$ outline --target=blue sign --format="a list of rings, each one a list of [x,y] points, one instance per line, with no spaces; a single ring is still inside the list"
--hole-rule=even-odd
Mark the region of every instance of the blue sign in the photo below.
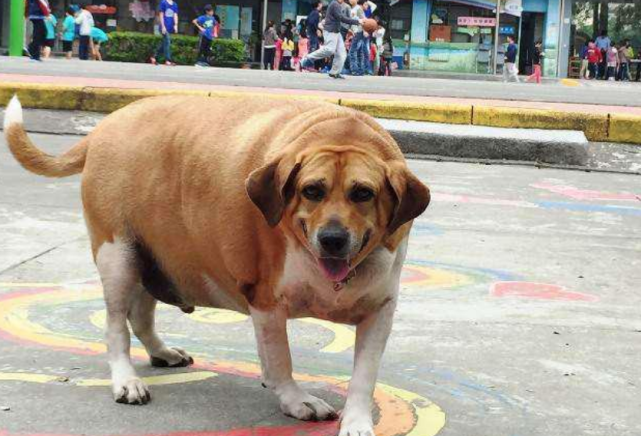
[[[514,35],[515,33],[515,26],[500,26],[499,29],[499,34],[504,35]]]

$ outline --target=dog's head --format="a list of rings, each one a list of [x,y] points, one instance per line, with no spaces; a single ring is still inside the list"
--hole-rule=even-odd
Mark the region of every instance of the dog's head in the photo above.
[[[428,188],[413,175],[402,161],[385,162],[372,153],[356,147],[323,146],[305,150],[297,155],[285,154],[251,173],[246,182],[247,191],[251,200],[260,210],[271,227],[279,225],[288,230],[315,258],[324,274],[330,281],[339,282],[385,238],[393,234],[404,224],[419,216],[429,204],[430,196]]]

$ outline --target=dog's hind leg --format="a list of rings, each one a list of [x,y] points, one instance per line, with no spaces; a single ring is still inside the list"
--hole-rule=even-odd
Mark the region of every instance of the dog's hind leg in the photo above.
[[[155,328],[155,311],[157,300],[140,286],[137,294],[137,298],[132,302],[132,306],[129,315],[129,321],[134,333],[142,343],[146,349],[150,357],[151,365],[157,367],[182,367],[190,365],[195,361],[182,349],[175,347],[170,348],[166,346],[157,334]]]
[[[137,289],[139,285],[139,277],[135,263],[135,258],[129,246],[123,241],[116,239],[113,243],[104,242],[98,249],[96,255],[96,264],[102,281],[107,311],[107,323],[106,336],[111,374],[114,399],[120,403],[135,404],[146,404],[150,399],[149,390],[145,384],[137,375],[130,359],[130,336],[127,320],[128,315],[137,296]]]

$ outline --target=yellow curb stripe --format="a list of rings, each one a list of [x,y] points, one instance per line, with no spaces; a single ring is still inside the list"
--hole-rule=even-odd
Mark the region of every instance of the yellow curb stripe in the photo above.
[[[343,325],[324,320],[312,318],[304,318],[299,321],[311,324],[317,325],[332,331],[335,339],[319,351],[327,353],[341,353],[353,347],[355,342],[355,334],[353,330]]]
[[[363,111],[375,117],[457,124],[468,124],[510,128],[533,128],[553,130],[563,129],[582,131],[590,141],[611,141],[641,144],[641,116],[612,113],[593,114],[588,112],[520,108],[514,107],[489,107],[481,105],[425,103],[416,102],[358,99],[341,99],[314,95],[278,94],[274,93],[161,89],[125,89],[43,84],[0,82],[0,105],[6,105],[14,94],[18,95],[24,107],[31,108],[81,110],[109,113],[140,99],[152,96],[167,95],[198,95],[211,98],[247,98],[320,100]],[[581,86],[580,82],[567,79],[562,81],[563,86]]]

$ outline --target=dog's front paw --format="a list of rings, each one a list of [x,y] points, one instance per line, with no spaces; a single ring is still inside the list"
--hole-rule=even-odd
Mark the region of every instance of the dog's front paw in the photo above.
[[[165,349],[153,354],[150,358],[151,365],[155,367],[185,367],[194,363],[194,359],[182,349],[177,347],[166,348]]]
[[[280,407],[284,414],[298,419],[307,421],[311,420],[315,421],[324,420],[333,420],[338,418],[336,411],[323,400],[313,396],[297,388],[280,396]]]
[[[151,399],[149,390],[145,383],[140,378],[134,377],[122,382],[114,382],[113,387],[113,393],[115,401],[119,403],[138,405],[142,405],[148,403]]]
[[[363,413],[359,414],[349,413],[344,414],[341,421],[339,436],[375,436],[373,428],[373,423],[370,414]]]

